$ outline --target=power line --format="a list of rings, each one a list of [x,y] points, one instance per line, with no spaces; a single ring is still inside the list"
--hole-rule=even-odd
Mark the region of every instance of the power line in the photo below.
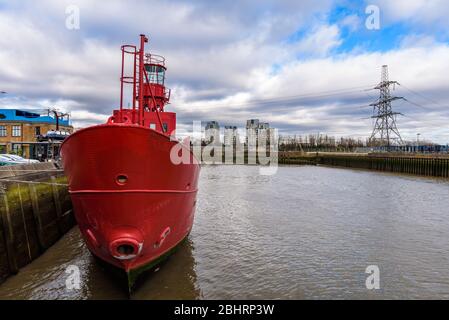
[[[442,108],[444,108],[443,106],[434,100],[425,96],[424,95],[409,88],[402,84],[398,83],[399,85],[407,90],[413,94],[414,94],[424,99],[429,101],[438,106]]]
[[[226,104],[226,107],[239,107],[255,105],[268,105],[276,103],[281,103],[298,102],[311,99],[330,97],[344,94],[360,92],[366,91],[360,89],[368,87],[364,86],[360,86],[349,88],[318,92],[311,93],[305,94],[272,98],[253,100],[247,102],[235,104]],[[211,105],[207,107],[213,108],[218,107],[223,107],[223,105]]]
[[[405,101],[409,103],[425,110],[430,111],[434,111],[430,108],[426,107],[422,105],[409,100],[410,99],[404,98]]]

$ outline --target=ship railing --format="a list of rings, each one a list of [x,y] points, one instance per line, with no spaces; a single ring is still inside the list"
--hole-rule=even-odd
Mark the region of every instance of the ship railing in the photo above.
[[[158,65],[165,67],[165,59],[163,56],[152,54],[145,54],[144,61],[145,64],[149,64]]]
[[[167,102],[170,100],[171,93],[171,89],[167,89],[167,87],[164,92],[165,98]]]

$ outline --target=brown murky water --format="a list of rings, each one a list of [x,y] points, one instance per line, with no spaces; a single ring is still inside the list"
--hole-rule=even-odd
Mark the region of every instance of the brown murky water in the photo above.
[[[316,167],[281,167],[275,176],[259,176],[257,167],[241,166],[211,166],[202,168],[198,208],[195,225],[188,242],[155,272],[149,275],[133,295],[133,299],[273,299],[342,299],[449,298],[449,181],[350,170]],[[0,286],[0,299],[122,299],[127,297],[108,274],[97,264],[87,251],[76,227],[38,259]],[[81,272],[81,290],[66,289],[66,270],[69,265],[77,265]],[[380,269],[380,290],[366,290],[367,265],[377,265]]]

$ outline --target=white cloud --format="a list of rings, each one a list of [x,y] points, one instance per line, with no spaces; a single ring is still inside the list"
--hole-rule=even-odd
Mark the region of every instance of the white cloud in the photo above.
[[[295,49],[300,54],[306,55],[321,56],[325,56],[334,48],[340,45],[343,42],[340,38],[340,31],[338,25],[322,25],[318,26],[308,34],[291,49]]]
[[[119,97],[120,45],[124,43],[137,43],[139,33],[146,32],[150,37],[150,49],[166,56],[168,64],[167,85],[173,88],[172,105],[167,108],[179,112],[180,128],[186,128],[185,122],[192,120],[214,120],[241,125],[249,118],[257,117],[275,124],[286,132],[310,133],[319,131],[333,134],[356,135],[369,135],[370,123],[360,118],[370,116],[370,110],[358,108],[359,104],[368,104],[372,99],[364,92],[350,93],[317,99],[308,98],[276,103],[254,103],[254,100],[292,96],[376,84],[380,79],[380,65],[389,64],[391,77],[411,88],[435,99],[444,107],[449,103],[448,46],[435,41],[433,35],[424,32],[405,36],[399,49],[382,53],[368,53],[362,50],[336,55],[330,54],[343,43],[340,27],[355,31],[361,26],[356,16],[349,16],[332,25],[322,21],[331,7],[332,1],[245,1],[233,3],[218,1],[200,1],[189,3],[178,1],[109,1],[107,6],[100,2],[73,0],[53,1],[40,1],[8,2],[0,16],[0,89],[16,96],[0,99],[0,105],[43,108],[49,106],[63,106],[71,112],[76,126],[103,122],[117,105]],[[439,105],[431,105],[432,112],[423,112],[419,108],[403,104],[400,110],[421,120],[401,118],[398,124],[405,135],[415,136],[417,130],[441,140],[449,138],[443,123],[449,119],[449,113]],[[448,6],[439,2],[439,11],[432,5],[424,7],[421,1],[388,1],[378,0],[382,11],[391,21],[408,20],[422,24],[434,21],[444,23],[443,17]],[[72,3],[79,4],[81,11],[81,28],[78,32],[65,29],[65,6]],[[294,43],[287,43],[285,39],[299,30],[306,30],[306,35]],[[420,104],[430,103],[414,96]],[[437,132],[434,124],[443,128]],[[415,16],[419,13],[424,13],[420,19]]]
[[[127,42],[136,43],[141,32],[148,32],[150,37],[150,49],[162,53],[167,57],[169,65],[168,80],[176,86],[186,88],[200,96],[221,88],[221,96],[244,88],[253,70],[270,63],[274,63],[283,54],[271,40],[291,30],[287,26],[296,28],[305,21],[306,11],[312,13],[329,6],[330,1],[278,2],[268,0],[266,10],[259,15],[253,15],[256,4],[251,2],[228,5],[221,9],[219,3],[199,2],[194,3],[155,1],[150,2],[137,1],[109,1],[107,7],[102,3],[83,0],[67,1],[54,1],[44,0],[38,3],[33,1],[15,2],[6,2],[0,12],[0,52],[1,64],[0,82],[2,90],[31,99],[76,100],[81,108],[102,113],[117,106],[119,87],[118,80],[120,68],[120,45]],[[81,28],[78,32],[65,29],[65,7],[70,4],[79,5],[81,14]],[[254,10],[241,11],[243,5]]]
[[[449,74],[445,71],[449,69],[449,46],[435,43],[431,46],[404,48],[384,53],[366,53],[297,61],[287,64],[276,75],[270,76],[262,70],[251,77],[252,90],[218,101],[203,101],[202,106],[182,100],[177,101],[176,105],[182,105],[183,110],[207,111],[206,114],[216,120],[242,125],[247,118],[258,117],[276,124],[291,132],[309,133],[319,131],[339,135],[369,136],[371,129],[370,120],[362,120],[371,116],[372,109],[365,107],[377,97],[377,91],[366,92],[363,90],[380,82],[380,67],[384,64],[390,65],[390,78],[399,81],[405,87],[397,87],[396,95],[404,96],[412,102],[423,105],[427,110],[406,102],[394,104],[394,108],[408,116],[399,118],[398,125],[405,138],[413,139],[417,132],[426,132],[427,137],[446,144],[449,130],[445,124],[449,118]],[[254,100],[303,95],[313,93],[308,97],[300,97],[292,104],[289,100],[270,103],[250,104]],[[340,95],[334,93],[347,88],[355,88],[351,92],[345,91]],[[321,98],[316,98],[318,92],[331,91],[332,95],[321,94]],[[421,95],[410,92],[408,88]]]
[[[449,6],[446,0],[393,0],[395,1],[387,0],[368,0],[367,3],[372,4],[377,4],[380,8],[382,17],[384,18],[386,23],[396,22],[401,21],[399,22],[415,23],[422,27],[425,26],[433,30],[438,29],[443,32],[445,30],[440,28],[449,26]]]
[[[339,24],[340,26],[348,28],[351,32],[354,32],[358,30],[362,24],[362,22],[359,16],[355,15],[349,15],[345,17],[344,17],[342,21]]]
[[[437,43],[434,37],[429,35],[417,34],[409,34],[402,39],[400,47],[404,48],[421,47],[432,47]]]

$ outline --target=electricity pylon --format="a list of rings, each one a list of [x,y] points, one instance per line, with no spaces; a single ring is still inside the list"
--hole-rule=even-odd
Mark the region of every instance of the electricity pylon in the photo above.
[[[384,65],[382,68],[381,82],[373,89],[380,90],[380,95],[378,99],[375,103],[370,104],[373,108],[373,114],[372,118],[375,119],[375,122],[370,141],[376,145],[389,147],[393,145],[397,145],[404,144],[396,124],[396,117],[403,114],[397,112],[393,112],[392,106],[392,102],[400,99],[404,100],[404,97],[396,97],[391,95],[390,87],[394,88],[396,84],[400,84],[396,81],[389,81],[388,66]]]

